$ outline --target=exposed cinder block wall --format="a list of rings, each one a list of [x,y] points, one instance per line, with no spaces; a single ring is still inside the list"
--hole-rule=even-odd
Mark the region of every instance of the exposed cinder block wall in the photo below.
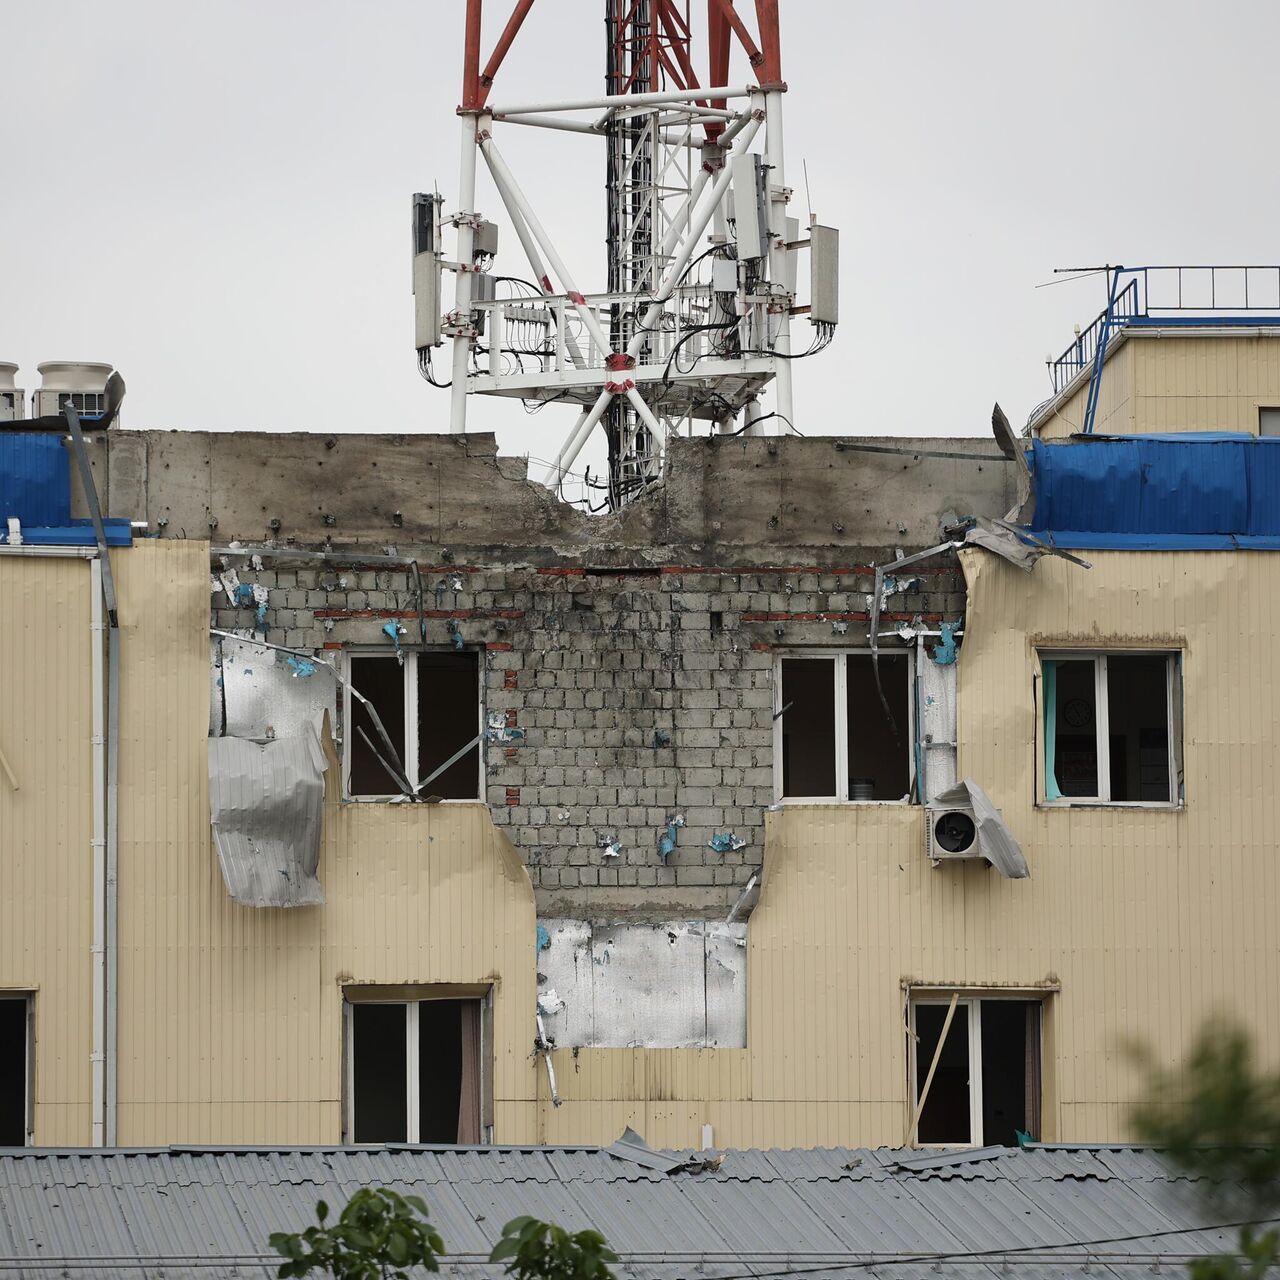
[[[580,568],[473,566],[447,570],[425,567],[428,644],[449,645],[453,622],[467,644],[484,646],[485,710],[498,712],[523,738],[486,744],[487,797],[496,821],[507,828],[530,866],[541,912],[585,918],[722,917],[762,858],[763,810],[773,802],[773,673],[779,646],[866,644],[866,599],[873,582],[867,569],[831,572],[668,570],[599,574]],[[268,587],[267,639],[297,648],[391,645],[381,628],[391,618],[407,627],[406,644],[417,642],[416,596],[410,575],[399,570],[241,567],[240,579]],[[931,622],[962,617],[964,592],[954,563],[921,574],[919,589],[887,600],[886,626],[917,616]],[[214,626],[243,631],[255,626],[254,608],[231,608],[222,592],[214,597]],[[665,861],[658,856],[658,839],[678,816],[677,850]],[[716,853],[710,837],[731,832],[747,842],[740,850]]]
[[[330,448],[321,437],[230,436],[122,433],[107,444],[111,515],[137,515],[139,505],[161,536],[204,536],[212,521],[214,543],[271,544],[258,571],[238,556],[240,579],[268,588],[267,639],[296,648],[391,645],[381,628],[391,619],[407,628],[403,643],[417,643],[420,604],[430,645],[450,645],[453,628],[484,652],[485,706],[524,736],[486,744],[487,801],[528,861],[542,915],[594,919],[723,918],[762,859],[763,813],[773,801],[773,677],[777,650],[794,646],[865,646],[874,564],[936,541],[942,511],[1002,514],[1013,501],[1003,462],[958,463],[854,452],[828,440],[676,441],[670,480],[620,516],[592,520],[523,479],[516,460],[498,459],[482,439],[342,437]],[[885,629],[916,617],[933,624],[963,616],[963,584],[955,561],[928,562],[885,606]],[[326,549],[412,556],[419,566],[422,600],[408,568],[307,563],[289,554]],[[220,591],[213,596],[212,625],[244,633],[256,624],[253,608],[235,608]],[[709,847],[712,836],[732,833],[746,845],[722,854]],[[677,816],[676,849],[664,862],[657,843]],[[277,472],[281,447],[292,458],[290,475]],[[333,478],[331,487],[316,487],[317,463]]]

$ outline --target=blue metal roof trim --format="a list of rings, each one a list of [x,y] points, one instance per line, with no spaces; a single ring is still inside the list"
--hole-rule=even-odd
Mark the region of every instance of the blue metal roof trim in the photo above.
[[[72,546],[95,546],[96,538],[91,522],[87,520],[77,520],[60,526],[29,526],[24,522],[21,530],[22,542],[26,545]],[[126,519],[104,519],[104,527],[108,547],[131,546],[133,540],[131,522]],[[6,528],[0,531],[0,546],[7,545],[9,540]]]
[[[25,526],[67,526],[70,522],[70,481],[69,460],[62,436],[56,434],[7,431],[0,432],[0,525],[15,517]]]
[[[1280,550],[1280,439],[1229,433],[1194,433],[1077,439],[1066,445],[1032,441],[1032,461],[1036,505],[1029,531],[1060,548],[1136,550]]]

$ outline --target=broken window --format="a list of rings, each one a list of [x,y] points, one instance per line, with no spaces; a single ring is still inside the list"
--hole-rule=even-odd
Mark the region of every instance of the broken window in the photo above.
[[[957,999],[953,1014],[949,998],[913,1001],[911,1011],[914,1036],[911,1073],[917,1121],[913,1140],[917,1145],[970,1146],[998,1145],[1017,1146],[1019,1132],[1035,1137],[1040,1135],[1041,1059],[1041,1003],[1037,1000],[994,998]]]
[[[900,801],[909,799],[913,782],[911,659],[907,653],[882,654],[879,659],[879,690],[871,654],[846,652],[781,656],[779,661],[778,686],[780,702],[775,720],[775,769],[782,799]]]
[[[31,1057],[30,996],[0,994],[0,1147],[26,1145],[29,1137]]]
[[[1116,652],[1112,653],[1060,653],[1042,657],[1045,800],[1049,801],[1136,804],[1170,804],[1179,800],[1180,716],[1180,661],[1173,653]]]
[[[477,998],[389,1001],[354,998],[348,992],[348,1140],[357,1143],[417,1143],[443,1145],[475,1145],[481,1141],[482,1107],[482,1000]]]
[[[348,676],[356,691],[371,702],[413,786],[421,786],[421,795],[450,799],[477,799],[481,797],[481,716],[479,652],[465,651],[405,651],[402,661],[392,653],[352,653],[348,659]],[[395,765],[367,707],[348,690],[345,699],[345,752],[347,796],[367,798],[392,798],[402,792],[386,765]]]

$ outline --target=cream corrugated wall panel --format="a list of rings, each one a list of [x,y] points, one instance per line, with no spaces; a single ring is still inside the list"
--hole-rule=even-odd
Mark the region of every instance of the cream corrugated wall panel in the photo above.
[[[1256,433],[1258,404],[1280,404],[1280,342],[1276,338],[1226,334],[1207,336],[1170,335],[1137,337],[1126,344],[1134,349],[1136,431],[1226,430]]]
[[[1009,781],[992,795],[1027,848],[1032,869],[1026,910],[1054,943],[1063,991],[1054,1001],[1058,1088],[1064,1139],[1124,1132],[1124,1113],[1141,1085],[1125,1050],[1126,1040],[1143,1040],[1168,1061],[1174,1059],[1203,1020],[1217,1010],[1234,1010],[1246,1019],[1265,1058],[1279,1051],[1280,952],[1266,906],[1275,902],[1274,832],[1280,812],[1268,775],[1276,757],[1280,691],[1268,654],[1280,560],[1262,553],[1139,554],[1090,551],[1091,571],[1056,562],[1026,577],[990,558],[963,556],[970,583],[969,615],[960,671],[961,769],[976,778]],[[1037,642],[1046,645],[1150,644],[1184,649],[1186,810],[1037,810],[1030,779],[1017,767],[1036,717],[1032,698],[1010,705],[1009,684],[1030,681]],[[1117,635],[1100,634],[1093,619],[1117,619]],[[1016,615],[1027,633],[998,625]]]
[[[959,670],[960,770],[986,787],[1026,850],[1032,878],[1012,883],[977,863],[930,867],[918,807],[793,805],[766,815],[765,882],[747,934],[747,1049],[560,1051],[553,1054],[563,1106],[551,1105],[544,1064],[531,1056],[535,978],[533,899],[522,863],[482,805],[341,805],[331,748],[320,875],[329,899],[323,908],[285,911],[238,907],[226,894],[209,837],[207,801],[207,544],[149,540],[116,555],[124,623],[120,899],[120,1136],[123,1143],[334,1142],[341,1133],[342,988],[347,982],[492,984],[494,992],[494,1115],[498,1141],[607,1142],[630,1123],[656,1145],[696,1146],[709,1122],[718,1146],[900,1143],[909,1093],[903,986],[1059,986],[1046,1005],[1043,1134],[1053,1140],[1120,1140],[1138,1083],[1124,1045],[1138,1038],[1172,1061],[1205,1016],[1220,1008],[1241,1010],[1268,1058],[1280,1050],[1280,951],[1271,919],[1278,890],[1274,835],[1280,808],[1270,776],[1280,742],[1280,689],[1273,663],[1280,558],[1262,553],[1142,554],[1091,552],[1092,570],[1049,559],[1028,576],[977,550],[962,555],[971,595]],[[88,664],[72,660],[88,642],[87,567],[1,561],[0,708],[60,727],[37,745],[41,777],[72,760],[78,784],[14,801],[0,789],[0,834],[25,855],[0,861],[3,981],[40,988],[39,1140],[88,1140],[89,826]],[[1185,671],[1186,811],[1036,808],[1037,645],[1180,647]],[[29,847],[53,831],[51,855],[33,862]]]
[[[1107,360],[1099,393],[1095,430],[1099,432],[1124,433],[1134,430],[1134,363],[1133,344],[1126,340],[1115,346]],[[1086,372],[1076,389],[1059,407],[1056,413],[1040,428],[1039,436],[1046,440],[1065,438],[1083,429],[1088,396],[1089,376]]]
[[[494,1096],[499,1128],[532,1119],[535,1065],[527,1059],[533,1038],[535,916],[531,889],[523,864],[480,804],[421,806],[340,804],[331,742],[320,875],[328,899],[324,908],[277,910],[242,907],[228,898],[210,838],[207,792],[208,544],[160,540],[137,544],[118,565],[123,626],[120,907],[120,1136],[122,1143],[217,1142],[336,1142],[342,1133],[342,986],[347,983],[493,984]]]
[[[91,569],[84,558],[0,556],[0,743],[20,786],[16,793],[0,774],[0,989],[34,990],[36,1023],[34,1127],[40,1145],[87,1144],[91,1137],[92,891],[92,792]]]

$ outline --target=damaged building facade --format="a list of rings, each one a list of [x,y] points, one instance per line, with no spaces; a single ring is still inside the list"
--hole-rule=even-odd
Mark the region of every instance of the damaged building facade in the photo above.
[[[592,518],[558,501],[485,437],[87,431],[83,449],[103,511],[117,606],[102,608],[102,562],[69,440],[17,424],[0,435],[0,753],[0,1014],[4,1020],[0,1142],[139,1146],[175,1143],[608,1142],[629,1124],[655,1146],[957,1145],[1122,1139],[1137,1083],[1124,1047],[1136,1037],[1172,1059],[1205,1015],[1228,1008],[1247,1016],[1266,1052],[1280,1045],[1269,828],[1275,708],[1263,625],[1244,625],[1274,594],[1266,432],[1191,440],[1211,397],[1258,398],[1245,369],[1280,386],[1280,346],[1225,330],[1148,346],[1186,410],[1144,391],[1081,437],[1092,377],[1084,360],[1032,422],[1030,449],[954,438],[679,439],[664,482],[614,516]],[[1232,391],[1195,386],[1192,342],[1233,351]],[[1136,332],[1097,359],[1106,368],[1145,346]]]

